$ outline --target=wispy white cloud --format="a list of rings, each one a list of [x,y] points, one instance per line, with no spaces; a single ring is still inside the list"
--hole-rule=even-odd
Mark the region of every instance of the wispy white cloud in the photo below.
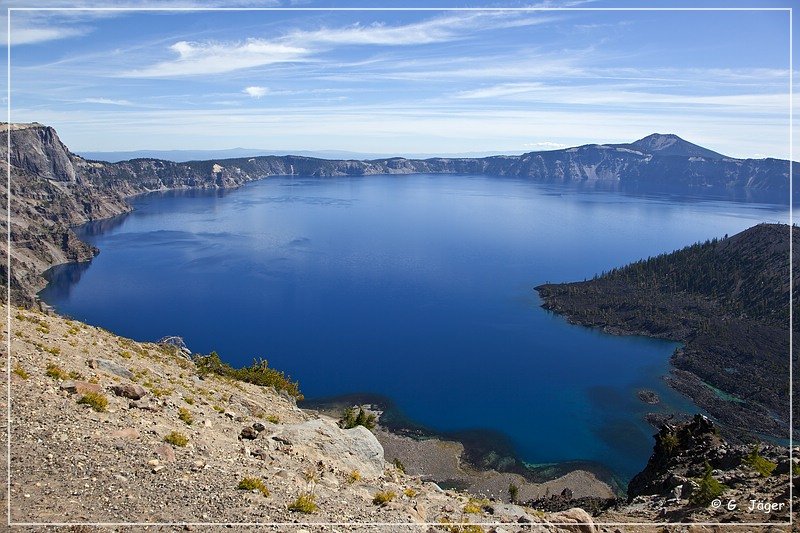
[[[551,21],[552,17],[533,16],[529,15],[521,16],[512,12],[476,12],[465,15],[461,14],[436,17],[416,23],[392,26],[382,23],[375,23],[368,25],[357,24],[339,28],[326,28],[310,31],[293,31],[284,38],[294,42],[307,42],[340,45],[384,45],[395,46],[418,45],[445,42],[463,39],[469,37],[469,32],[464,30],[500,29],[541,24]]]
[[[453,96],[457,99],[471,100],[477,99],[523,103],[538,103],[568,105],[583,105],[625,107],[665,106],[670,107],[703,106],[714,106],[734,108],[747,108],[748,112],[776,113],[786,115],[789,103],[789,93],[699,94],[695,92],[686,95],[678,92],[666,93],[660,84],[649,85],[640,83],[589,85],[563,85],[556,83],[508,83],[459,92]]]
[[[211,75],[281,63],[308,61],[314,55],[339,46],[412,46],[453,41],[468,38],[474,31],[541,24],[553,19],[535,15],[522,15],[512,12],[497,11],[442,16],[403,25],[388,25],[383,23],[357,24],[335,28],[324,28],[313,30],[293,30],[282,36],[270,39],[251,37],[244,41],[229,42],[213,41],[178,41],[168,48],[177,58],[160,62],[148,67],[128,70],[121,76],[149,78]]]
[[[136,77],[149,78],[190,76],[216,74],[266,65],[304,60],[311,52],[306,48],[251,38],[243,42],[228,43],[218,42],[197,42],[179,41],[168,48],[179,57],[175,59],[161,62],[142,69],[130,70],[121,74],[122,77]]]
[[[113,99],[105,98],[99,97],[101,98],[86,98],[80,101],[81,103],[96,104],[110,105],[123,106],[130,106],[134,105],[131,101],[123,99]]]
[[[255,98],[260,98],[264,96],[268,93],[268,88],[259,86],[249,86],[245,88],[244,87],[243,92],[248,95]]]
[[[40,43],[67,38],[82,36],[88,33],[92,29],[85,27],[59,27],[28,27],[12,28],[11,37],[11,45],[15,46]],[[7,40],[2,44],[6,44]]]

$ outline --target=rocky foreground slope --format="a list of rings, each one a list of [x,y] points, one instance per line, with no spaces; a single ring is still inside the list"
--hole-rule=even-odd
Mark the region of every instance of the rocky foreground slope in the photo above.
[[[399,523],[387,530],[426,530],[414,524],[510,523],[535,523],[550,531],[563,530],[547,523],[593,522],[587,512],[577,509],[547,514],[502,502],[490,502],[447,490],[404,474],[385,460],[383,449],[373,434],[363,427],[341,430],[335,420],[297,409],[292,397],[267,388],[213,375],[200,379],[195,364],[184,353],[169,346],[137,343],[84,324],[23,309],[12,309],[11,456],[11,517],[13,522],[202,522]],[[249,478],[258,489],[243,489],[240,484]],[[298,498],[305,498],[307,506],[297,505]]]
[[[766,478],[736,460],[737,452],[714,435],[713,426],[664,429],[683,432],[664,460],[662,437],[631,503],[619,502],[594,518],[578,507],[555,512],[495,499],[489,500],[447,490],[403,472],[385,460],[383,448],[373,434],[363,427],[341,430],[335,420],[297,408],[292,397],[277,390],[214,375],[201,376],[193,359],[172,346],[135,342],[85,324],[20,308],[11,308],[11,379],[10,506],[12,523],[150,523],[154,522],[239,523],[237,531],[252,523],[285,523],[270,528],[277,531],[403,531],[464,532],[569,531],[576,532],[663,531],[634,524],[679,519],[684,521],[785,522],[786,513],[732,513],[690,503],[698,472],[695,464],[704,453],[713,463],[716,475],[730,486],[728,495],[786,503],[790,464],[783,449],[770,447],[768,456],[778,461],[778,470]],[[736,531],[790,531],[783,527],[744,526]],[[697,527],[693,531],[720,531]]]

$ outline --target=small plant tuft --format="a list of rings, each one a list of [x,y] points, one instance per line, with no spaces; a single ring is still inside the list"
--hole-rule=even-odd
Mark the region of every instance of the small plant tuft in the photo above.
[[[269,415],[266,417],[267,421],[268,421],[273,424],[279,424],[280,422],[280,418],[276,415]]]
[[[193,397],[189,396],[185,396],[183,399],[186,403],[190,405],[194,405],[195,401]]]
[[[244,477],[239,483],[237,487],[240,490],[257,490],[265,496],[269,496],[269,491],[266,487],[261,479],[252,477]]]
[[[384,505],[389,502],[396,498],[396,493],[392,491],[380,491],[374,496],[373,500],[373,504],[378,505]]]
[[[406,474],[406,470],[405,466],[399,458],[396,458],[393,460],[393,464],[397,470],[399,470],[402,474]]]
[[[60,367],[54,363],[48,363],[46,369],[46,375],[54,379],[59,380],[65,380],[69,378],[69,374]]]
[[[408,488],[404,489],[403,494],[410,499],[415,497],[417,495],[417,491],[412,488]]]
[[[28,373],[21,365],[17,363],[14,367],[13,369],[13,373],[19,377],[24,380],[26,380],[30,377]]]
[[[104,412],[107,410],[108,402],[107,398],[103,394],[94,392],[87,392],[76,402],[79,404],[88,405],[94,410],[98,412]]]
[[[193,422],[193,417],[191,413],[188,409],[181,407],[179,410],[179,416],[178,414],[179,419],[188,425],[191,425]]]
[[[163,440],[167,443],[173,445],[173,446],[184,447],[188,444],[188,437],[181,433],[174,431],[165,436]]]
[[[290,511],[308,514],[314,513],[318,510],[315,495],[311,493],[302,493],[287,507]]]
[[[361,480],[362,476],[361,474],[358,470],[354,470],[349,474],[347,479],[349,483],[355,483]]]
[[[514,483],[510,483],[508,489],[509,496],[511,503],[516,503],[519,492],[519,487]]]

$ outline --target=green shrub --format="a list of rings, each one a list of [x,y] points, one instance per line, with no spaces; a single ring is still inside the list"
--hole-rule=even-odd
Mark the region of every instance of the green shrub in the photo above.
[[[342,417],[339,422],[340,427],[344,429],[350,429],[359,426],[363,426],[370,430],[374,428],[376,424],[376,418],[374,414],[370,413],[366,413],[363,407],[359,407],[357,411],[354,407],[346,409]]]
[[[245,477],[238,484],[237,488],[241,490],[257,490],[265,496],[269,496],[269,491],[264,484],[260,478]]]
[[[280,418],[276,415],[269,415],[266,417],[267,421],[268,421],[273,424],[279,424],[280,420]]]
[[[703,476],[697,479],[699,486],[698,490],[693,493],[690,498],[690,502],[695,505],[706,506],[713,500],[721,495],[727,488],[712,476],[712,466],[705,460],[704,468],[704,472]]]
[[[800,476],[800,463],[796,463],[792,465],[792,476]]]
[[[760,455],[759,445],[754,445],[753,449],[743,461],[743,463],[749,466],[758,472],[763,477],[769,477],[778,465]]]
[[[393,461],[393,464],[397,470],[398,470],[405,475],[406,471],[405,466],[399,458],[395,458]]]
[[[417,495],[417,491],[410,487],[405,489],[404,490],[403,492],[405,496],[409,498],[413,498]]]
[[[193,397],[187,396],[186,396],[183,398],[186,403],[190,405],[194,405],[195,401]]]
[[[188,443],[188,437],[179,432],[173,431],[164,437],[164,442],[176,446],[181,447],[185,447]]]
[[[315,495],[308,493],[300,494],[297,499],[288,506],[289,511],[298,512],[309,514],[316,512],[318,508],[316,501]]]
[[[26,380],[30,377],[27,371],[19,364],[15,364],[14,368],[13,369],[13,373],[21,378],[21,379]]]
[[[298,383],[293,381],[282,372],[268,367],[268,361],[261,359],[256,359],[251,366],[236,369],[221,361],[219,355],[212,351],[209,355],[196,357],[195,362],[198,372],[202,376],[213,374],[265,387],[272,387],[279,391],[284,391],[298,400],[302,400],[303,396],[300,392]]]
[[[88,392],[79,399],[77,403],[80,404],[88,405],[94,410],[98,412],[105,412],[108,404],[107,398],[103,394],[94,392]]]
[[[69,376],[64,370],[54,363],[48,363],[46,369],[46,375],[55,379],[60,380],[66,380]]]
[[[395,499],[396,497],[396,493],[392,491],[380,491],[374,496],[373,500],[373,504],[378,505],[383,505]]]
[[[179,419],[188,425],[191,425],[193,422],[193,418],[191,413],[188,409],[181,407],[179,410],[179,416],[178,414]]]

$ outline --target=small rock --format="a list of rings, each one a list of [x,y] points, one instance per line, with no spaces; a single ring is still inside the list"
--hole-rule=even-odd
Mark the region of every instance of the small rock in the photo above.
[[[150,466],[156,466],[160,464],[160,461],[157,459],[151,459],[153,460],[149,460],[147,464]]]
[[[125,429],[116,430],[109,435],[114,438],[131,439],[136,439],[140,438],[140,433],[134,428],[123,428]]]
[[[87,360],[87,364],[91,368],[111,373],[129,380],[134,378],[134,374],[122,365],[106,359],[96,358],[98,359],[91,359]]]
[[[158,411],[160,410],[158,406],[150,403],[147,399],[141,399],[140,400],[136,400],[129,402],[129,408],[136,408],[151,411]]]
[[[70,393],[84,394],[91,393],[102,394],[103,388],[98,384],[84,381],[66,380],[60,386],[60,388],[69,392]]]
[[[120,396],[134,400],[138,400],[145,396],[147,392],[145,388],[137,384],[118,384],[109,388],[118,396]]]
[[[255,439],[258,435],[258,431],[252,427],[246,427],[241,430],[240,436],[242,439],[246,439],[250,440]]]
[[[166,468],[164,465],[156,465],[152,470],[153,473],[156,473]]]
[[[268,453],[265,451],[259,448],[255,449],[250,452],[252,456],[257,458],[261,460],[266,460],[268,457]]]
[[[267,428],[266,427],[263,423],[259,422],[255,422],[253,425],[253,427],[257,432],[261,432],[265,430]]]
[[[176,462],[176,456],[174,451],[172,447],[166,443],[162,443],[157,446],[154,451],[163,461],[168,462]]]
[[[203,421],[204,427],[209,428],[213,427],[212,426],[212,421],[207,419]]]

